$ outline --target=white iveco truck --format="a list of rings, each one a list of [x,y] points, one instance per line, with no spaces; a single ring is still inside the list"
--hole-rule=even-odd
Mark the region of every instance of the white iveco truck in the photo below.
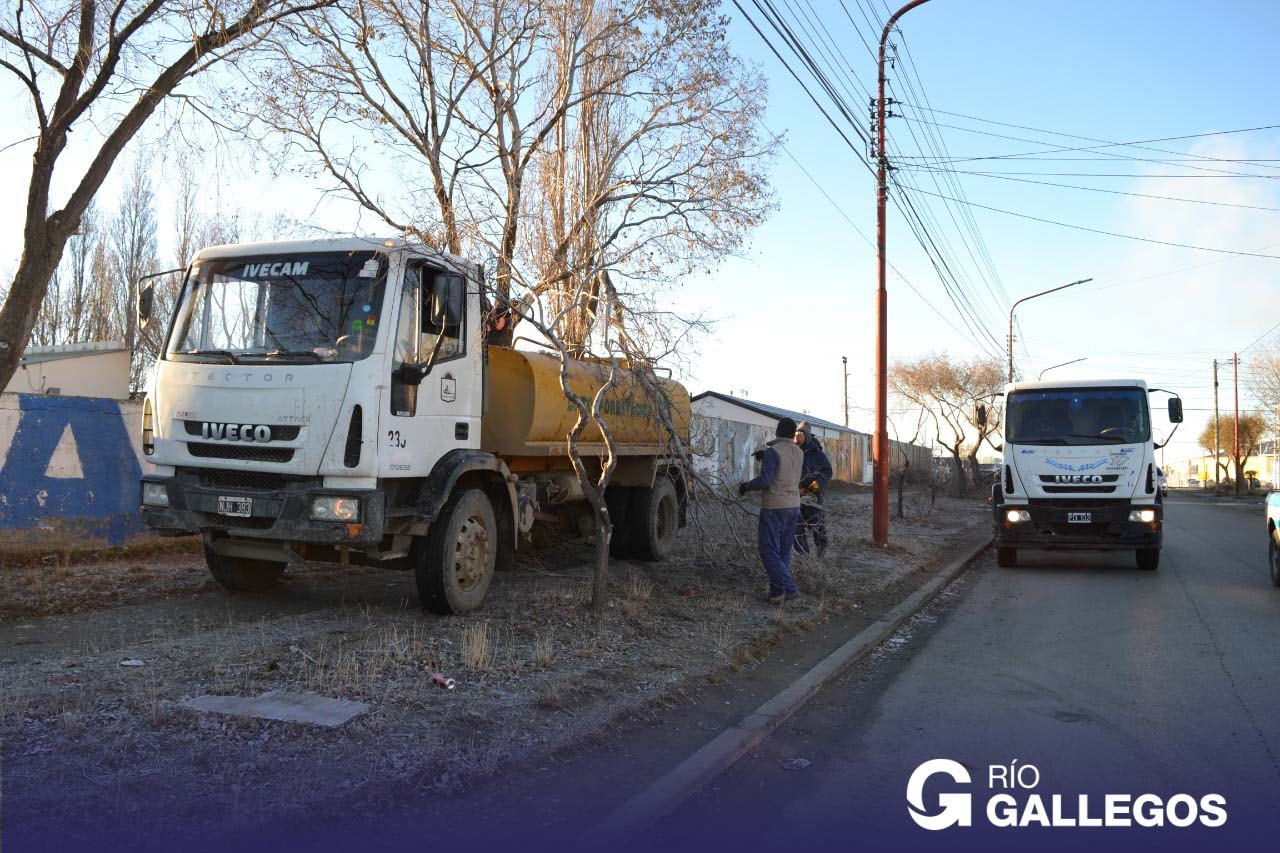
[[[1104,380],[1096,381],[1015,383],[1006,387],[1002,480],[993,486],[995,541],[999,566],[1016,567],[1019,549],[1134,550],[1139,569],[1156,570],[1162,537],[1163,509],[1155,450],[1164,445],[1154,442],[1149,395],[1163,389],[1149,389],[1142,380]],[[1182,401],[1174,394],[1167,403],[1169,421],[1176,425],[1182,421]]]
[[[143,409],[142,447],[155,469],[140,484],[143,521],[163,535],[202,534],[206,560],[215,580],[232,589],[261,590],[277,582],[289,562],[360,563],[415,570],[421,604],[437,613],[464,612],[480,606],[496,569],[510,564],[520,536],[539,520],[590,529],[590,511],[566,453],[566,438],[578,415],[561,390],[559,357],[487,342],[481,269],[468,261],[402,242],[349,239],[222,246],[201,250],[188,269]],[[687,439],[690,400],[684,387],[645,372],[621,372],[600,402],[615,444],[617,463],[606,497],[614,528],[611,549],[616,556],[664,560],[685,520],[687,480],[672,437]],[[611,365],[584,360],[568,362],[568,382],[575,393],[590,398],[610,380]],[[599,474],[604,438],[594,426],[578,444],[591,475]],[[144,288],[138,314],[148,319],[153,295]]]

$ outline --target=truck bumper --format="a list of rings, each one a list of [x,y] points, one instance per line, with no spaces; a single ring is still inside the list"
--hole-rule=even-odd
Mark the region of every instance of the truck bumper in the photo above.
[[[1050,550],[1116,550],[1160,547],[1162,543],[1163,505],[1137,505],[1122,501],[1098,505],[1061,506],[1048,504],[998,504],[995,508],[995,545],[1004,548],[1030,548]],[[1129,515],[1132,510],[1154,510],[1156,516],[1153,522],[1129,521]],[[1009,509],[1029,512],[1030,520],[1011,522],[1007,517]],[[1069,513],[1089,513],[1091,519],[1085,523],[1069,521]]]
[[[162,535],[178,535],[198,533],[227,533],[237,537],[278,542],[298,542],[324,544],[372,545],[380,542],[386,529],[386,496],[383,490],[336,490],[323,488],[319,477],[290,480],[264,488],[247,488],[245,484],[219,485],[206,481],[197,472],[179,470],[174,477],[143,476],[141,483],[144,491],[147,484],[160,484],[167,494],[168,506],[141,504],[141,516],[146,525]],[[311,515],[313,500],[321,495],[359,498],[359,512],[356,520],[345,522],[312,520]],[[225,514],[226,503],[223,499],[248,500],[249,516]],[[243,510],[246,504],[239,503],[236,509]]]

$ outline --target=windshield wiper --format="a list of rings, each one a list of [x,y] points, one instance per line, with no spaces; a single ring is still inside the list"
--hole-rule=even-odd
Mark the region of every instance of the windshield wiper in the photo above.
[[[1043,439],[1036,439],[1016,440],[1009,442],[1015,444],[1040,445],[1067,445],[1068,443],[1064,438],[1045,438]]]
[[[229,363],[236,364],[241,363],[235,354],[227,350],[213,349],[206,349],[204,350],[195,349],[186,351],[179,351],[183,355],[208,356],[217,356],[227,359]]]
[[[1129,443],[1125,437],[1116,435],[1090,434],[1070,434],[1070,437],[1093,439],[1097,439],[1107,441],[1114,443]]]
[[[278,348],[278,349],[264,353],[263,356],[272,358],[287,357],[307,357],[318,363],[324,361],[323,357],[314,351],[308,350],[297,351]]]

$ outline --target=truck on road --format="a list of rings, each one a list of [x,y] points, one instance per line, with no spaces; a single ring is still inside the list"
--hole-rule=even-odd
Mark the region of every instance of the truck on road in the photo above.
[[[1163,389],[1149,389],[1141,379],[1064,382],[1025,382],[1005,387],[1004,440],[1000,481],[991,487],[997,562],[1002,567],[1016,567],[1020,549],[1074,550],[1133,550],[1139,569],[1157,570],[1161,545],[1164,506],[1160,488],[1156,449],[1149,396]],[[1167,402],[1168,420],[1175,425],[1182,421],[1181,399],[1171,394]]]
[[[469,261],[400,240],[343,239],[230,245],[202,249],[189,265],[143,405],[142,453],[156,468],[141,479],[141,512],[146,525],[165,535],[200,534],[208,568],[218,583],[236,590],[263,590],[277,583],[288,562],[373,565],[414,570],[421,604],[438,613],[465,613],[481,605],[496,569],[509,567],[518,544],[536,522],[553,522],[587,533],[591,513],[567,455],[566,438],[578,415],[561,390],[559,355],[488,344],[482,269]],[[690,402],[686,389],[641,367],[620,376],[601,402],[619,459],[605,496],[614,526],[613,553],[645,560],[665,560],[686,520],[688,482],[680,454],[671,452],[673,432],[687,441]],[[584,360],[569,363],[569,387],[588,398],[609,381],[612,365]],[[598,475],[605,441],[593,425],[578,443],[585,463]],[[149,319],[153,295],[143,290],[138,314]]]

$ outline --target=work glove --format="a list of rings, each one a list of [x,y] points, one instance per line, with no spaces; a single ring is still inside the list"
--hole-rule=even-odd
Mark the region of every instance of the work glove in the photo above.
[[[738,492],[740,496],[745,495],[748,491],[746,483],[740,483],[738,486]]]

